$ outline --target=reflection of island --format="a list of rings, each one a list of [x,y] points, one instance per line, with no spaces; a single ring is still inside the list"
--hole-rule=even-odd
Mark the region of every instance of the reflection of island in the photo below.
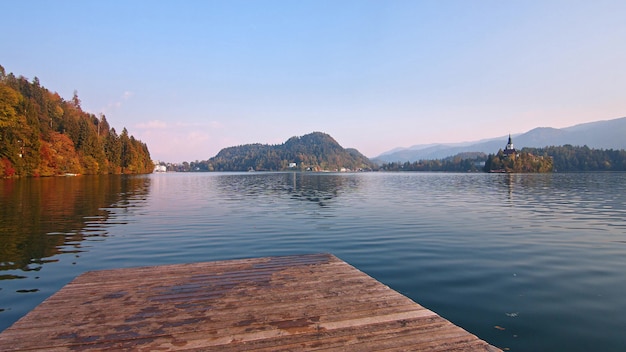
[[[37,178],[0,180],[0,209],[2,210],[0,228],[0,270],[39,270],[42,264],[52,259],[46,259],[62,253],[81,252],[81,242],[89,237],[106,236],[106,229],[98,224],[106,222],[110,215],[110,208],[127,206],[129,200],[148,195],[151,178],[143,176],[100,176]],[[13,278],[11,274],[0,278]]]
[[[515,179],[516,175],[509,173],[505,175],[504,176],[504,184],[506,187],[508,191],[508,199],[512,199],[513,197],[514,185],[516,181]]]
[[[507,199],[513,200],[515,194],[517,201],[527,200],[530,198],[543,196],[542,192],[537,190],[548,189],[554,187],[553,178],[554,180],[554,174],[540,174],[536,173],[524,174],[507,173],[497,176],[497,185],[507,192]]]

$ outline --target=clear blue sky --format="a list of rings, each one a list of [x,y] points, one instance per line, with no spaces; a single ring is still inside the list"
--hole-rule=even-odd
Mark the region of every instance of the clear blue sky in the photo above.
[[[446,0],[308,1],[304,0],[144,1],[25,0],[2,2],[0,61],[7,71],[31,79],[37,75],[42,85],[69,100],[76,89],[84,109],[95,114],[103,113],[119,132],[124,126],[136,137],[147,143],[154,159],[173,162],[210,159],[223,147],[256,142],[278,144],[293,136],[319,131],[328,133],[345,147],[355,147],[371,158],[396,147],[439,142],[463,142],[524,132],[535,127],[565,127],[580,123],[626,116],[626,1],[578,0]]]

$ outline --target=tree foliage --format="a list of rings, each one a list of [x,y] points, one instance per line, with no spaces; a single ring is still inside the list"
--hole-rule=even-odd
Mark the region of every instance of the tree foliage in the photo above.
[[[63,100],[58,94],[41,86],[37,76],[30,82],[22,76],[17,77],[12,73],[6,74],[4,68],[0,65],[0,177],[41,176],[49,176],[66,174],[147,173],[154,169],[147,146],[126,133],[119,137],[109,125],[104,114],[99,117],[83,111],[76,90],[70,101]]]
[[[524,148],[513,158],[505,156],[502,150],[495,154],[486,155],[482,153],[464,153],[448,158],[436,160],[423,160],[416,162],[395,162],[384,164],[379,169],[385,171],[433,171],[456,172],[473,172],[477,171],[494,172],[534,173],[557,172],[615,171],[626,171],[626,150],[600,149],[592,149],[586,146],[579,146],[565,145],[563,146],[550,146],[542,148]]]
[[[524,148],[523,151],[527,151],[536,155],[545,155],[550,157],[553,161],[554,171],[561,172],[610,171],[626,171],[626,150],[602,149],[593,149],[586,146],[579,146],[565,145],[563,146],[550,146],[542,148]]]
[[[545,154],[537,155],[524,149],[520,152],[507,157],[501,149],[496,155],[490,154],[487,159],[483,171],[488,172],[527,173],[545,173],[553,171],[553,161],[551,157]]]
[[[382,165],[380,169],[386,171],[422,171],[437,172],[441,171],[448,172],[476,172],[481,171],[482,163],[486,161],[487,155],[483,153],[475,152],[477,153],[462,153],[448,158],[433,160],[422,160],[415,162],[393,162]]]
[[[488,159],[485,165],[485,171],[524,172],[575,172],[598,171],[626,171],[626,150],[600,149],[592,149],[586,146],[579,146],[565,145],[563,146],[550,146],[542,148],[523,148],[519,157],[514,160],[505,158],[500,151],[494,155],[489,155]]]
[[[331,171],[372,169],[376,166],[366,157],[354,149],[345,149],[326,133],[315,132],[299,137],[292,137],[284,143],[279,145],[255,144],[250,144],[226,148],[222,149],[215,157],[205,161],[185,162],[175,168],[176,171],[278,171],[283,170],[320,171],[324,170]]]

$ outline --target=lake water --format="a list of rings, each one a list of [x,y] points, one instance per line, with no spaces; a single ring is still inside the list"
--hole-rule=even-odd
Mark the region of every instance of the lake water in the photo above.
[[[106,176],[0,180],[0,331],[6,328],[75,277],[89,270],[318,252],[332,253],[387,285],[492,344],[513,351],[620,351],[626,346],[626,173],[544,174],[361,173],[357,174],[270,173],[170,173],[136,176]]]

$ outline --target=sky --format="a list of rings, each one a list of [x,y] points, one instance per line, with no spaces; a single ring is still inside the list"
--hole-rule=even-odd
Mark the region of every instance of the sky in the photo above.
[[[524,132],[537,127],[563,128],[581,123],[626,117],[626,0],[406,0],[313,0],[91,1],[77,0],[3,1],[0,25],[0,63],[7,71],[31,80],[36,76],[43,86],[69,100],[77,90],[84,111],[103,115],[118,132],[124,129],[147,144],[154,160],[173,162],[207,160],[226,147],[251,143],[279,144],[291,137],[318,131],[328,133],[344,147],[356,148],[370,158],[395,148],[421,144],[466,142]]]

